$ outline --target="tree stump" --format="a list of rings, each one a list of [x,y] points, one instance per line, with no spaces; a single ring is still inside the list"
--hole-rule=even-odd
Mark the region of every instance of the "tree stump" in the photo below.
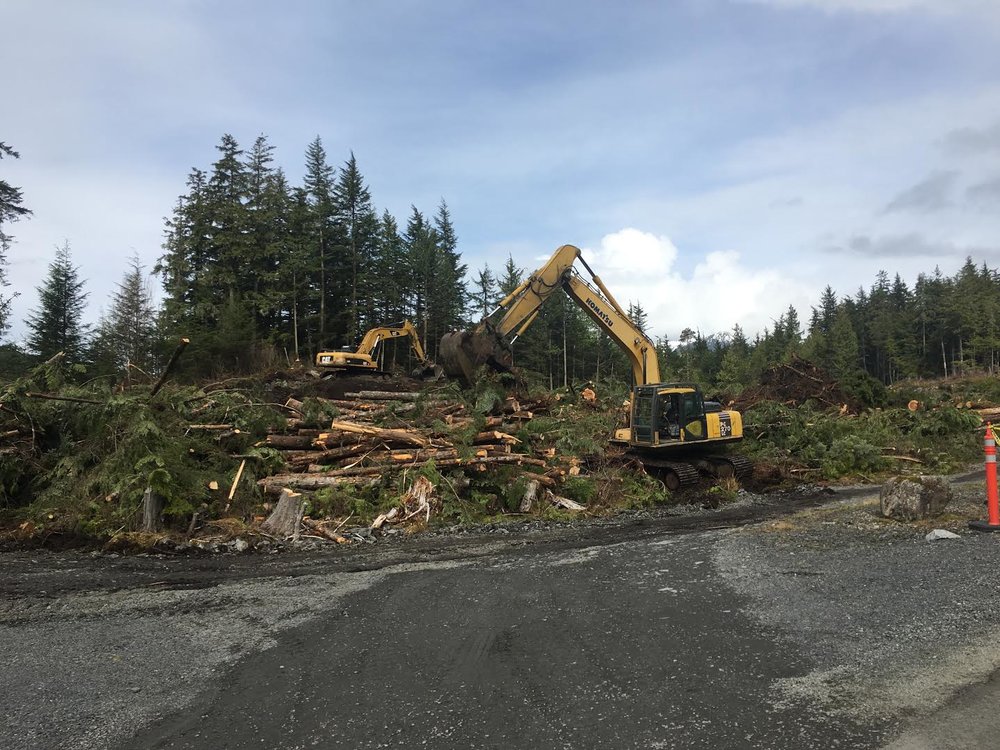
[[[533,479],[528,481],[518,509],[522,513],[527,513],[531,511],[534,502],[537,498],[541,484],[538,480]]]
[[[264,531],[283,538],[298,538],[301,522],[304,512],[304,503],[301,494],[285,487],[273,512],[263,523],[261,527]]]
[[[162,496],[155,492],[148,486],[143,497],[142,511],[143,515],[142,524],[142,531],[147,532],[159,532],[162,527],[162,516],[165,500]]]

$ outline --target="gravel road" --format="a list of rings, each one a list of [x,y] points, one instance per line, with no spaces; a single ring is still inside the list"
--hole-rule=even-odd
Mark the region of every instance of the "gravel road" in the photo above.
[[[442,626],[421,643],[421,673],[481,690],[472,702],[480,709],[490,695],[510,698],[521,684],[533,685],[541,719],[576,717],[577,726],[599,707],[593,682],[632,685],[638,692],[602,699],[630,721],[602,734],[562,733],[579,747],[602,746],[600,738],[622,747],[721,746],[739,735],[749,747],[934,747],[978,747],[974,744],[920,744],[953,717],[996,700],[988,679],[1000,664],[1000,648],[994,645],[1000,594],[991,571],[1000,552],[1000,537],[965,531],[966,517],[981,515],[981,487],[969,483],[937,525],[960,532],[961,539],[925,542],[927,527],[883,521],[875,515],[871,496],[860,490],[816,508],[817,496],[786,502],[743,500],[759,512],[696,512],[692,524],[647,517],[575,528],[432,538],[349,554],[220,555],[211,558],[115,557],[82,553],[7,553],[0,557],[1,706],[0,747],[26,748],[199,747],[202,735],[224,748],[259,716],[273,716],[257,735],[274,738],[274,727],[316,738],[307,706],[280,695],[346,695],[370,709],[375,699],[365,691],[386,692],[420,678],[397,667],[415,643],[396,633],[432,615]],[[434,747],[499,746],[477,732],[471,714],[457,737],[422,736]],[[542,725],[501,710],[506,737],[529,747]],[[729,663],[724,679],[712,675],[713,700],[676,687]],[[378,737],[377,716],[353,717],[349,702],[336,709],[363,737]],[[489,634],[474,665],[451,653],[468,640],[470,630]],[[351,673],[381,645],[395,655],[374,659],[376,675],[359,682]],[[525,677],[525,667],[552,674],[548,688]],[[589,644],[583,651],[558,645],[567,637]],[[274,676],[283,666],[294,671],[297,683]],[[550,624],[568,616],[574,624],[568,630]],[[488,601],[476,601],[476,590],[491,591]],[[671,650],[653,647],[666,637]]]

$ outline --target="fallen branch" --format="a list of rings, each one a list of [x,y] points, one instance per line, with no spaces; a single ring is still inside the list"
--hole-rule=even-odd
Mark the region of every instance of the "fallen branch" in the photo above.
[[[50,394],[27,392],[24,393],[25,397],[36,399],[51,400],[99,405],[103,405],[104,402],[91,399],[75,397],[61,396]]]
[[[171,373],[184,350],[190,342],[188,338],[181,338],[177,346],[171,356],[162,374],[150,393],[150,398],[154,397],[162,387]]]

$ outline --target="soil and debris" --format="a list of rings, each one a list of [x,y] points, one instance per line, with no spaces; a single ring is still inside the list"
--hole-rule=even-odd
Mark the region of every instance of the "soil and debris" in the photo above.
[[[835,408],[842,413],[857,413],[863,407],[856,399],[848,395],[838,383],[825,371],[813,363],[794,354],[789,362],[776,364],[765,370],[758,382],[740,393],[732,402],[734,408],[744,411],[764,401],[769,401],[791,406],[800,406],[810,401],[815,402],[825,407]]]
[[[232,551],[280,548],[289,541],[301,545],[363,545],[420,531],[455,534],[469,528],[501,528],[578,522],[606,517],[685,515],[761,501],[759,491],[853,473],[868,478],[897,467],[945,474],[955,465],[939,444],[979,423],[979,414],[945,405],[907,410],[898,417],[869,411],[861,414],[831,378],[806,360],[796,359],[775,368],[739,398],[749,435],[742,448],[758,464],[754,480],[713,482],[672,494],[634,458],[606,441],[620,418],[621,394],[590,382],[577,390],[529,392],[506,375],[485,377],[465,391],[454,384],[361,375],[327,378],[310,369],[291,369],[197,385],[176,384],[163,376],[153,382],[76,384],[56,357],[21,379],[0,388],[0,539],[5,545],[102,546],[108,550],[183,550]]]

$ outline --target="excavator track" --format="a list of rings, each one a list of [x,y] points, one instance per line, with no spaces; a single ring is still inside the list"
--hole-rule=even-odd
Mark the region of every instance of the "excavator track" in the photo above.
[[[753,462],[743,456],[723,454],[710,454],[699,458],[695,463],[703,473],[716,478],[734,477],[740,479],[751,476],[753,471]]]
[[[641,455],[640,459],[644,467],[652,469],[651,473],[658,474],[669,491],[674,491],[682,487],[695,485],[699,480],[700,475],[697,467],[691,463]]]
[[[733,477],[740,479],[751,476],[754,463],[745,457],[737,455],[724,455],[712,454],[694,459],[690,462],[671,460],[650,456],[641,456],[640,460],[645,468],[662,479],[668,490],[674,491],[681,488],[696,485],[702,475],[718,478]]]

